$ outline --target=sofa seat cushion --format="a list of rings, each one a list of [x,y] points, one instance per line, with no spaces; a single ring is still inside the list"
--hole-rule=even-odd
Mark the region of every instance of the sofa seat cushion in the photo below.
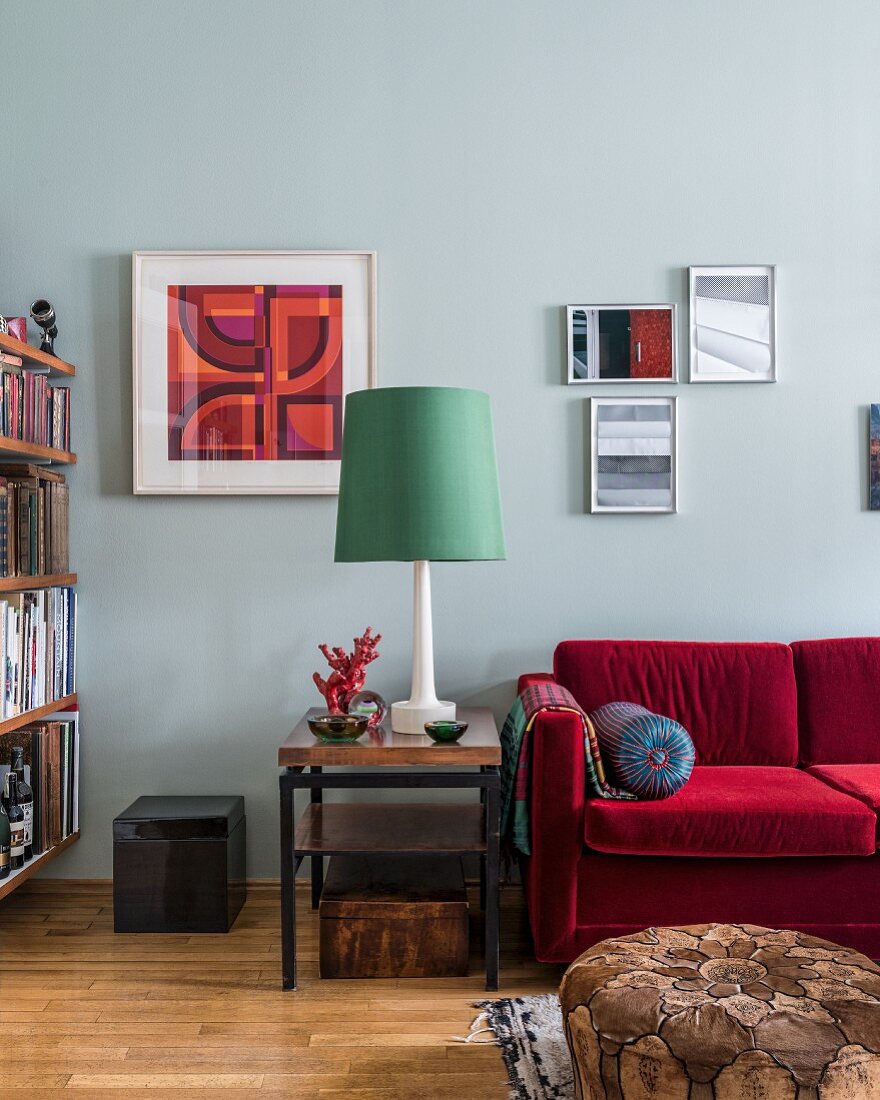
[[[846,765],[815,765],[806,770],[812,775],[836,790],[859,800],[867,806],[876,814],[880,814],[880,764],[850,764]],[[877,845],[880,848],[880,822],[878,822]]]
[[[752,766],[696,766],[683,790],[663,801],[625,802],[594,798],[587,802],[585,812],[585,842],[592,850],[619,854],[669,856],[747,857],[872,855],[876,849],[877,816],[862,802],[795,768]]]

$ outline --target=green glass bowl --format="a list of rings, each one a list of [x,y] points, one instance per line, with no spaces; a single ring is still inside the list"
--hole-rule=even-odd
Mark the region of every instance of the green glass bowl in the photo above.
[[[468,722],[444,721],[426,723],[424,728],[429,737],[437,743],[453,743],[459,740],[468,728]]]
[[[350,714],[346,715],[328,715],[309,716],[307,723],[311,732],[323,742],[332,743],[347,743],[355,741],[367,731],[369,718],[367,715]]]

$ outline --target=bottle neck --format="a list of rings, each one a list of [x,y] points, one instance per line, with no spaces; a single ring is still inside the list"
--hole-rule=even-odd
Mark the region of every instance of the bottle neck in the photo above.
[[[24,766],[23,749],[14,746],[11,753],[11,764],[10,762],[11,771],[16,775],[19,782],[24,781]]]

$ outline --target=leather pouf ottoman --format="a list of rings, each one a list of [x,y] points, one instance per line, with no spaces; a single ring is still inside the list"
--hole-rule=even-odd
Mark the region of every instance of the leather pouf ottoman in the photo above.
[[[857,952],[808,935],[753,926],[713,924],[679,928],[652,928],[637,934],[603,941],[577,959],[564,976],[559,991],[565,1030],[573,1064],[577,1096],[583,1100],[837,1100],[880,1097],[880,968]]]

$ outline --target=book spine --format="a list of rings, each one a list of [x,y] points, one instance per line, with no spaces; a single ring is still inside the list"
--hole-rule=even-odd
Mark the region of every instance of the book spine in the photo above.
[[[5,478],[0,478],[0,523],[0,576],[6,577],[10,575],[9,568],[7,542],[7,497],[9,489]]]
[[[61,765],[62,754],[61,749],[62,732],[60,723],[54,722],[49,725],[51,745],[52,772],[50,797],[51,807],[51,836],[53,845],[60,843],[62,838],[61,825],[61,792],[62,788]]]
[[[21,485],[19,488],[18,541],[19,572],[24,574],[28,572],[29,558],[29,540],[30,522],[29,515],[30,493]]]
[[[59,516],[59,526],[60,530],[59,543],[59,572],[66,572],[70,569],[69,560],[69,490],[66,483],[58,485],[58,492],[60,505]]]
[[[33,794],[32,847],[34,856],[39,855],[43,850],[42,808],[43,803],[42,770],[41,732],[38,726],[30,731],[30,745],[31,771],[30,784]]]
[[[68,834],[69,792],[70,731],[69,723],[64,722],[62,726],[61,769],[61,839],[65,838]]]

